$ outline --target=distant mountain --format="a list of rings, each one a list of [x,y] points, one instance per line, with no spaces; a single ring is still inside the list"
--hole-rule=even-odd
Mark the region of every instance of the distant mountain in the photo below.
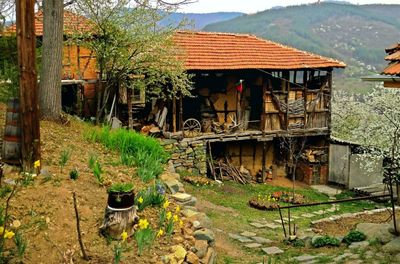
[[[345,72],[347,77],[356,77],[376,71],[381,71],[386,64],[384,60],[385,53],[384,49],[389,46],[400,41],[400,5],[353,5],[334,2],[322,2],[318,4],[314,4],[286,7],[287,8],[272,9],[249,15],[243,15],[227,21],[211,24],[204,27],[204,31],[247,33],[253,34],[263,38],[272,40],[304,50],[331,57],[344,61],[349,65]]]
[[[236,18],[244,15],[244,13],[236,12],[217,12],[215,13],[206,13],[202,14],[196,13],[173,13],[168,16],[162,20],[160,24],[164,26],[167,25],[177,25],[185,19],[189,24],[185,28],[189,29],[198,30],[209,24],[214,23],[220,22]]]

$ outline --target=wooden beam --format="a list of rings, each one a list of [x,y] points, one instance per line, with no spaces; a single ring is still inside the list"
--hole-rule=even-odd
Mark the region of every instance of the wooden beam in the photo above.
[[[177,130],[176,125],[176,121],[177,117],[176,119],[177,112],[176,114],[177,109],[176,104],[176,97],[174,93],[172,101],[172,109],[173,107],[172,112],[173,110],[172,117],[172,124],[173,132],[176,132]]]
[[[38,93],[37,74],[35,65],[36,53],[35,55],[36,43],[35,29],[34,6],[34,0],[27,0],[23,1],[16,1],[16,15],[17,37],[18,63],[20,76],[19,75],[20,85],[20,101],[22,140],[22,165],[25,170],[31,171],[35,161],[40,160],[40,131],[39,114]],[[36,166],[39,171],[40,167]]]

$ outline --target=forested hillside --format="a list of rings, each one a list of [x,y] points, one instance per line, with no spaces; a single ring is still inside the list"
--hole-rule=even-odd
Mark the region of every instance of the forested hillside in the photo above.
[[[245,15],[226,21],[208,25],[202,30],[207,31],[250,33],[261,37],[334,58],[345,61],[349,65],[345,72],[346,77],[358,78],[359,76],[382,70],[385,64],[384,58],[385,54],[384,49],[400,40],[400,5],[354,5],[339,3],[326,3],[305,5],[268,10],[250,15]]]

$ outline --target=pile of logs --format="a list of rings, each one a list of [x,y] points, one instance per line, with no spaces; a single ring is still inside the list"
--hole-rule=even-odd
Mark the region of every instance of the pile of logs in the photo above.
[[[212,165],[210,163],[211,174],[214,175],[214,178],[223,181],[228,180],[232,180],[239,183],[244,184],[248,184],[251,180],[251,176],[250,174],[240,170],[230,163],[228,158],[226,156],[225,159],[221,159],[214,161]]]

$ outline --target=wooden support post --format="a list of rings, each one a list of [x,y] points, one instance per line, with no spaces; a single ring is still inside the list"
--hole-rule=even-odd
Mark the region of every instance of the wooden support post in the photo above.
[[[236,104],[237,102],[236,109],[236,121],[238,124],[241,123],[241,93],[238,91],[236,91]]]
[[[179,102],[179,130],[183,130],[183,96],[181,92]]]
[[[262,112],[260,128],[262,132],[263,131],[264,134],[263,135],[264,137],[265,132],[266,122],[266,97],[267,87],[267,83],[263,76],[262,80],[263,90],[263,101]]]
[[[307,72],[308,71],[304,70],[303,75],[303,82],[304,90],[303,88],[304,105],[304,129],[306,129],[308,128],[308,124],[307,115],[308,117],[307,108],[307,97],[308,93],[307,82]]]
[[[126,87],[127,91],[127,98],[128,116],[128,129],[132,129],[133,127],[133,123],[132,106],[132,89],[128,87]]]
[[[285,130],[288,130],[289,126],[289,85],[287,79],[288,81],[289,77],[290,77],[289,72],[285,71],[284,73],[283,71],[283,78],[286,80],[282,80],[282,90],[286,92],[285,102],[286,104],[285,123]]]
[[[327,122],[326,126],[328,127],[330,133],[331,129],[331,122],[332,98],[332,69],[329,69],[327,75],[328,81],[329,97],[330,99],[328,117],[325,116],[325,120],[327,120]]]
[[[228,110],[228,105],[227,101],[225,101],[224,106],[224,122],[227,122]]]
[[[176,122],[177,118],[176,117],[177,113],[176,112],[177,108],[176,110],[176,97],[177,96],[173,95],[172,104],[172,109],[173,107],[172,112],[173,110],[172,117],[172,126],[173,132],[176,132],[177,131]]]
[[[266,164],[265,166],[266,160],[266,141],[263,141],[263,145],[262,160],[262,182],[264,183],[266,179]]]
[[[35,64],[35,53],[36,45],[34,9],[34,0],[26,0],[24,1],[16,1],[16,14],[17,36],[18,65],[20,74],[19,78],[20,82],[20,96],[22,143],[22,164],[23,168],[30,171],[32,168],[35,161],[40,160],[40,135],[39,112],[38,95],[37,74]],[[40,167],[35,169],[40,170]]]

